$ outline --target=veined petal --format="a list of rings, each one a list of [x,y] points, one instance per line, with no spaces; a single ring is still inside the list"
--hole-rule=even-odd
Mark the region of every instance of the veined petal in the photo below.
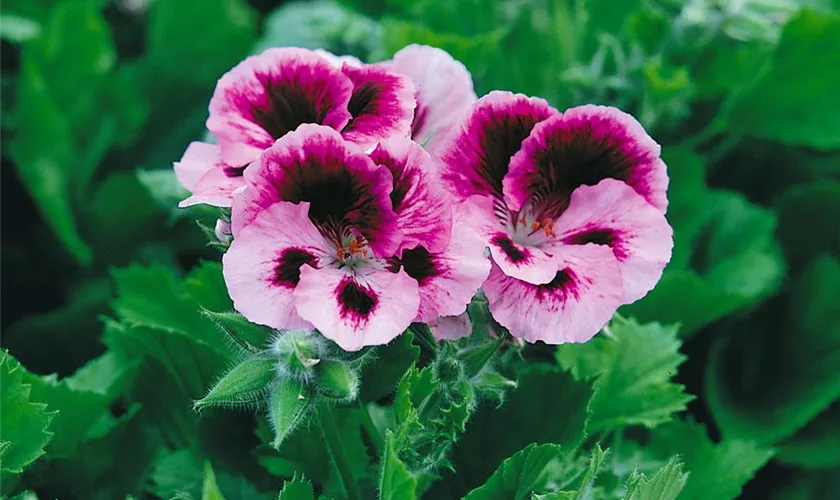
[[[262,212],[252,223],[240,231],[223,257],[223,272],[225,281],[236,310],[253,322],[280,329],[289,328],[311,328],[310,323],[299,316],[295,307],[293,291],[299,284],[302,268],[318,267],[329,249],[325,245],[325,240],[308,218],[309,203],[296,204],[285,202],[278,202]]]
[[[309,321],[326,337],[334,341],[345,351],[356,351],[365,346],[386,344],[405,330],[416,316],[419,300],[417,283],[402,271],[394,273],[384,270],[372,270],[360,275],[352,274],[345,269],[330,267],[319,269],[306,267],[301,270],[300,283],[295,290],[296,304],[299,315]]]
[[[535,199],[552,204],[555,217],[564,209],[572,192],[581,185],[597,185],[602,179],[611,178],[622,180],[664,214],[667,207],[666,193],[668,184],[666,168],[660,157],[660,147],[633,117],[615,108],[604,106],[586,105],[570,109],[537,125],[510,163],[510,171],[504,180],[505,201],[512,210],[519,210]]]
[[[530,342],[542,341],[548,344],[559,344],[569,342],[585,342],[597,333],[609,320],[622,303],[623,293],[622,279],[618,263],[610,250],[604,246],[591,244],[573,247],[565,257],[565,265],[548,284],[534,285],[508,276],[495,264],[483,289],[488,299],[491,314],[498,322],[509,330],[512,335]]]
[[[416,102],[414,98],[415,88],[410,79],[374,65],[364,65],[360,67],[344,64],[341,70],[354,85],[348,108],[352,118],[342,132],[345,138],[367,150],[381,141],[394,137],[405,137],[409,135],[412,117]]]
[[[604,179],[595,186],[581,186],[572,193],[569,207],[556,222],[554,229],[557,234],[557,252],[563,256],[569,245],[581,245],[593,243],[609,246],[619,262],[624,286],[624,302],[629,303],[640,299],[650,291],[660,279],[665,265],[669,262],[673,245],[673,232],[664,215],[623,182],[613,179]]]
[[[485,244],[490,250],[493,260],[506,275],[534,284],[541,284],[550,282],[562,265],[562,259],[537,247],[518,243],[511,238],[507,230],[500,220],[500,216],[510,216],[500,200],[479,196],[472,196],[459,207],[464,213],[465,221],[480,234]]]
[[[472,79],[466,67],[442,49],[423,45],[412,44],[405,47],[395,54],[392,60],[383,64],[391,70],[409,77],[415,83],[417,106],[414,112],[411,130],[412,139],[422,144],[432,151],[441,143],[448,132],[466,113],[476,100]]]
[[[439,316],[460,315],[487,277],[490,270],[490,263],[484,254],[485,244],[482,237],[467,221],[465,217],[457,215],[453,227],[453,234],[446,249],[438,253],[432,253],[421,247],[403,251],[401,262],[406,273],[418,282],[420,293],[420,304],[416,321],[425,322],[432,320]]]
[[[259,212],[279,201],[310,202],[309,217],[316,225],[322,227],[337,223],[347,223],[362,234],[376,255],[382,257],[393,255],[401,241],[401,235],[391,202],[392,176],[388,169],[377,166],[356,146],[346,141],[333,129],[316,125],[301,125],[297,130],[285,136],[260,155],[259,160],[245,171],[246,187],[233,203],[232,224],[234,236],[255,218]]]
[[[447,199],[448,195],[438,181],[433,159],[423,148],[408,138],[394,138],[379,144],[369,156],[377,164],[386,167],[392,173],[394,186],[390,196],[397,219],[397,223],[404,236],[397,253],[420,244],[433,253],[442,251],[449,242],[452,224],[451,205]]]
[[[244,186],[244,182],[241,176],[241,172],[245,168],[233,168],[221,161],[220,149],[218,145],[200,142],[191,142],[187,148],[181,160],[173,164],[176,176],[183,187],[190,191],[193,195],[179,203],[179,207],[186,207],[198,204],[205,204],[221,207],[230,207],[233,194]]]
[[[502,198],[502,180],[507,173],[510,160],[519,150],[524,139],[529,136],[536,124],[557,113],[545,100],[508,92],[494,91],[479,99],[456,128],[449,133],[440,148],[440,155],[443,165],[442,177],[449,190],[462,199],[477,195]]]
[[[285,47],[268,49],[259,55],[248,57],[219,79],[209,107],[211,111],[206,126],[220,141],[223,161],[230,164],[247,164],[254,160],[261,151],[271,146],[275,140],[294,130],[301,124],[314,123],[341,130],[351,118],[348,108],[353,88],[351,81],[322,57],[309,50]]]

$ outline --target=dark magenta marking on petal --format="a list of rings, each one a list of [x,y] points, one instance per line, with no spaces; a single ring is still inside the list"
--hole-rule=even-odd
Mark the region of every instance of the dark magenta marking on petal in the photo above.
[[[409,169],[405,168],[405,161],[401,161],[393,157],[382,145],[378,145],[374,151],[369,155],[373,162],[378,165],[385,166],[392,173],[393,179],[393,189],[390,196],[393,208],[395,212],[399,212],[402,204],[406,197],[412,186],[423,181],[420,177],[420,171],[416,169]]]
[[[375,113],[377,105],[376,99],[383,91],[382,85],[378,82],[372,81],[368,81],[363,84],[354,90],[349,103],[348,108],[353,118],[365,113]]]
[[[407,274],[418,282],[422,286],[426,283],[429,278],[435,277],[440,275],[441,271],[435,260],[434,256],[421,246],[412,249],[404,250],[401,259],[404,268]]]
[[[620,233],[614,229],[606,228],[587,228],[564,238],[563,242],[574,245],[582,245],[592,243],[609,246],[613,251],[614,255],[621,260],[627,257],[626,251],[621,244]]]
[[[339,283],[336,293],[341,311],[340,312],[342,318],[350,318],[358,322],[368,317],[376,308],[378,304],[378,298],[376,294],[368,288],[362,286],[350,278],[346,278]]]
[[[535,131],[532,140],[540,140],[541,144],[529,144],[526,148],[532,147],[533,162],[537,170],[530,175],[528,189],[535,200],[542,205],[547,217],[556,218],[568,205],[571,194],[576,188],[585,185],[593,186],[609,177],[637,185],[645,179],[636,179],[639,167],[646,168],[655,158],[651,151],[640,146],[619,123],[596,116],[587,119],[559,117],[543,123],[542,128]]]
[[[303,123],[322,123],[325,114],[319,111],[319,106],[309,90],[295,85],[289,81],[266,82],[266,90],[268,97],[267,107],[261,108],[254,106],[252,112],[253,120],[276,139],[294,130]]]
[[[528,254],[516,246],[514,242],[506,235],[502,234],[497,235],[490,241],[505,253],[511,263],[519,263],[527,260]]]
[[[411,139],[418,141],[425,139],[425,137],[419,137],[418,135],[424,128],[427,122],[429,109],[426,105],[422,104],[418,100],[415,110],[411,126]]]
[[[280,257],[276,261],[275,273],[272,282],[276,285],[292,289],[296,287],[300,280],[300,268],[304,265],[311,264],[317,261],[317,257],[304,249],[296,248],[289,248],[284,250]]]
[[[233,178],[242,177],[246,168],[249,166],[247,164],[239,167],[225,166],[224,171],[225,175],[229,178]]]
[[[550,282],[542,285],[534,285],[536,299],[542,301],[554,301],[561,302],[573,298],[578,298],[577,277],[571,269],[567,268],[558,272]]]

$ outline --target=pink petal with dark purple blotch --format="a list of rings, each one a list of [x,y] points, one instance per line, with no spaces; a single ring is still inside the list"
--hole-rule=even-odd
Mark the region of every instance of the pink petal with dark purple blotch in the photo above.
[[[466,311],[456,316],[442,316],[428,322],[428,324],[436,340],[455,340],[470,335],[472,331],[472,327],[470,318]]]
[[[558,254],[563,255],[568,246],[591,243],[609,245],[620,265],[624,288],[624,303],[631,303],[645,296],[660,279],[664,268],[670,259],[673,245],[673,232],[664,215],[657,209],[648,203],[629,186],[615,179],[605,179],[595,186],[581,186],[572,193],[569,207],[556,222],[554,228],[558,245],[554,248]]]
[[[380,257],[391,257],[398,247],[402,238],[391,202],[392,176],[388,169],[379,167],[358,147],[344,140],[339,133],[330,128],[316,125],[301,125],[298,129],[278,140],[273,146],[262,153],[257,161],[245,171],[246,188],[237,197],[233,204],[232,225],[234,237],[264,209],[279,201],[310,202],[309,218],[319,227],[329,229],[336,225],[347,224],[362,234],[375,254]]]
[[[394,138],[381,143],[369,155],[373,162],[388,168],[392,175],[394,186],[390,196],[397,219],[397,223],[404,236],[396,254],[406,249],[421,245],[433,252],[441,251],[449,244],[452,222],[451,204],[447,198],[448,194],[441,185],[437,177],[434,161],[426,150],[408,138]]]
[[[504,206],[502,200],[479,196],[472,196],[458,207],[463,211],[465,219],[471,227],[475,228],[489,249],[494,262],[501,268],[504,273],[514,278],[521,279],[533,284],[542,284],[551,281],[562,264],[562,259],[553,254],[535,246],[524,245],[516,242],[510,237],[500,218],[513,216]]]
[[[464,65],[443,50],[433,47],[413,44],[405,47],[395,54],[392,60],[382,64],[386,68],[409,77],[415,83],[417,105],[412,123],[411,138],[423,145],[432,152],[443,140],[447,133],[466,113],[476,100],[471,75]]]
[[[429,252],[422,247],[403,251],[401,262],[406,273],[418,282],[420,293],[420,305],[416,321],[427,322],[439,316],[456,315],[464,311],[467,305],[486,279],[490,270],[490,263],[484,253],[485,245],[483,238],[469,223],[465,217],[458,212],[453,225],[452,236],[446,249],[437,253]]]
[[[442,177],[447,188],[462,199],[477,195],[499,198],[503,197],[502,180],[507,173],[510,160],[519,150],[523,140],[527,138],[536,124],[557,113],[545,100],[503,91],[493,91],[479,99],[456,127],[452,129],[439,149],[439,156],[443,164]]]
[[[339,130],[343,129],[351,117],[348,108],[354,84],[339,70],[311,50],[285,47],[268,49],[259,55],[249,57],[225,74],[218,82],[210,104],[210,114],[206,126],[219,140],[224,161],[230,164],[245,164],[254,160],[261,151],[271,146],[275,140],[294,130],[301,124],[320,124]]]
[[[231,176],[226,172],[225,168],[212,168],[202,176],[194,187],[192,195],[179,203],[179,207],[183,208],[199,204],[205,204],[220,207],[230,207],[232,203],[233,198],[238,191],[244,189],[245,183],[242,176]]]
[[[614,178],[625,182],[664,214],[666,209],[668,178],[665,165],[660,157],[660,147],[633,117],[615,108],[604,106],[586,105],[570,109],[537,125],[510,163],[510,171],[504,180],[505,199],[510,209],[517,210],[536,199],[554,206],[552,217],[556,217],[565,207],[573,190],[582,185],[595,185],[605,178]]]
[[[417,283],[402,271],[392,273],[386,270],[369,270],[356,274],[348,270],[329,267],[318,269],[307,267],[302,269],[300,282],[295,291],[296,305],[299,315],[308,320],[326,337],[334,341],[345,351],[356,351],[365,346],[386,344],[403,332],[411,323],[417,312],[419,297]]]
[[[373,64],[356,67],[344,64],[341,70],[353,83],[353,91],[348,107],[352,119],[341,132],[345,138],[367,150],[379,142],[394,137],[408,137],[415,105],[415,87],[409,78],[386,70]]]
[[[548,344],[558,344],[570,342],[585,342],[597,333],[609,320],[622,302],[623,294],[622,279],[618,263],[608,247],[592,244],[573,247],[566,256],[565,265],[550,282],[542,285],[534,285],[508,276],[495,264],[483,289],[488,299],[490,311],[496,321],[508,329],[512,335],[530,342],[542,341]]]
[[[286,202],[278,202],[260,213],[254,221],[239,232],[223,257],[223,276],[235,308],[250,321],[279,329],[294,328],[311,328],[311,324],[300,317],[297,312],[293,292],[299,283],[302,269],[318,267],[322,259],[331,250],[323,237],[308,218],[309,203],[294,204]]]

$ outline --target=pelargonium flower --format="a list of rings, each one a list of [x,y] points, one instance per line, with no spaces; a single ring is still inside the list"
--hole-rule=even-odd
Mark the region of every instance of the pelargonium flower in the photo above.
[[[295,48],[271,48],[258,55],[248,57],[220,78],[209,106],[210,111],[206,126],[218,141],[218,146],[194,142],[191,147],[206,152],[213,148],[214,157],[199,158],[188,149],[180,163],[182,171],[186,164],[197,166],[199,159],[204,169],[202,177],[187,185],[193,196],[182,204],[205,203],[229,207],[231,196],[220,196],[220,192],[231,193],[243,184],[241,177],[247,166],[278,139],[293,131],[301,124],[319,124],[338,130],[345,139],[367,149],[388,138],[409,136],[415,104],[415,87],[409,78],[376,65],[363,65],[354,58],[339,58],[326,52]]]
[[[437,169],[427,151],[405,137],[383,141],[368,155],[359,146],[346,140],[334,129],[317,125],[302,125],[270,146],[244,174],[245,188],[237,195],[232,208],[233,242],[223,258],[225,279],[235,307],[251,321],[280,329],[314,327],[348,351],[388,342],[406,329],[412,321],[427,321],[439,316],[460,314],[488,274],[491,267],[483,255],[484,242],[459,212],[454,215],[446,194],[433,175]]]
[[[482,235],[492,257],[493,267],[484,289],[493,317],[514,335],[531,342],[542,340],[549,343],[585,342],[601,329],[619,306],[640,299],[655,285],[671,255],[672,231],[665,218],[667,178],[659,147],[634,118],[612,107],[585,105],[560,113],[542,100],[504,92],[493,92],[479,99],[442,148],[443,178],[447,186],[468,210],[467,219]]]
[[[405,47],[396,53],[392,60],[379,64],[391,71],[405,75],[412,79],[416,88],[416,106],[411,127],[411,138],[425,146],[433,152],[443,140],[448,132],[469,109],[476,100],[472,79],[467,69],[444,50],[428,46],[412,44]]]

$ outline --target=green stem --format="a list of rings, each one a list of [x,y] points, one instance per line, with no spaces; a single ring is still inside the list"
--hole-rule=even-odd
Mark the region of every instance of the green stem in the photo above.
[[[358,405],[360,409],[362,417],[362,424],[372,443],[377,452],[378,455],[381,455],[384,449],[384,438],[374,424],[372,420],[367,406],[360,400],[358,400]]]
[[[342,485],[346,493],[346,498],[353,500],[362,499],[361,495],[351,469],[350,464],[343,445],[341,441],[340,434],[329,403],[322,403],[317,410],[318,420],[325,442],[327,450],[337,468]]]

